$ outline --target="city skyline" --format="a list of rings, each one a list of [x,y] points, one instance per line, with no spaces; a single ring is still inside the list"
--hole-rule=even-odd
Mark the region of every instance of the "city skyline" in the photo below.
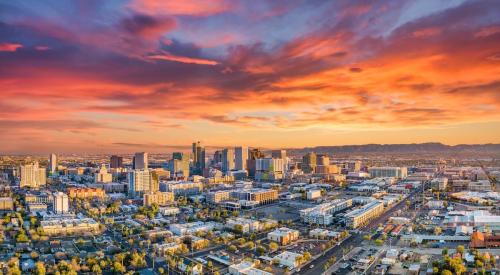
[[[132,0],[123,2],[64,1],[0,1],[0,121],[0,151],[5,154],[28,153],[113,153],[141,151],[157,152],[166,146],[189,145],[189,141],[200,140],[205,145],[223,147],[238,145],[269,148],[297,148],[321,145],[392,144],[439,142],[450,145],[500,143],[500,6],[491,1],[382,1],[370,3],[363,1],[308,1],[293,3],[270,1],[249,2],[218,0],[160,1]]]

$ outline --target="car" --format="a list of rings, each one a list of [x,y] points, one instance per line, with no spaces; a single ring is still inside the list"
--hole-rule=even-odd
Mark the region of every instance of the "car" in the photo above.
[[[310,269],[314,268],[314,264],[313,264],[309,266]]]

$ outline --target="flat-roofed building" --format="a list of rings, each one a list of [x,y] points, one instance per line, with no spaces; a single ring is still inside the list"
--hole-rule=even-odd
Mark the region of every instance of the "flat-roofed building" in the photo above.
[[[229,274],[234,275],[271,275],[274,273],[267,272],[259,269],[255,267],[255,262],[244,261],[242,262],[237,264],[233,264],[229,266],[228,270]]]
[[[46,186],[46,169],[39,167],[38,161],[31,164],[22,165],[20,168],[20,177],[21,175],[20,186],[22,188],[27,187],[36,189],[42,186]]]
[[[244,189],[233,191],[230,196],[238,200],[244,200],[249,201],[256,202],[261,205],[266,204],[272,203],[278,200],[278,191],[273,189],[264,189],[255,188],[251,189]]]
[[[299,239],[300,234],[298,230],[290,229],[285,227],[281,227],[267,234],[267,238],[272,241],[274,241],[280,244],[281,245],[286,245],[294,241]]]
[[[261,230],[261,223],[257,220],[242,218],[231,218],[233,219],[228,219],[226,222],[225,227],[228,228],[235,230],[239,227],[241,228],[242,233],[257,232]]]
[[[374,178],[379,177],[393,177],[402,179],[407,177],[407,167],[369,167],[368,170],[370,174],[370,177]]]
[[[312,224],[329,225],[333,222],[333,214],[340,211],[344,210],[352,206],[352,199],[342,200],[344,199],[338,199],[333,201],[321,204],[317,206],[310,208],[304,209],[299,211],[301,219],[306,223]]]
[[[375,200],[370,202],[362,207],[349,212],[345,216],[348,227],[349,226],[352,228],[357,228],[362,225],[367,224],[371,220],[376,217],[382,214],[384,210],[384,205],[382,201]]]
[[[199,182],[177,182],[173,183],[167,183],[166,188],[169,192],[173,192],[175,196],[182,196],[195,195],[200,194],[203,190],[203,183]]]
[[[153,192],[145,193],[143,196],[143,205],[146,206],[150,206],[154,204],[156,204],[160,206],[163,206],[174,202],[174,193],[172,192],[164,192],[156,191],[158,192]]]
[[[486,192],[492,191],[492,186],[490,181],[488,180],[481,180],[477,181],[471,181],[469,184],[468,189],[469,191]]]
[[[9,210],[13,210],[14,208],[13,199],[10,197],[0,197],[0,210],[2,211]]]
[[[69,198],[77,198],[81,199],[96,198],[103,199],[106,195],[104,189],[100,188],[84,187],[72,187],[67,189]]]
[[[210,192],[206,193],[206,201],[210,203],[214,203],[214,204],[222,202],[230,199],[230,192],[228,191],[222,190],[224,191],[218,191]]]
[[[88,234],[86,233],[94,234],[99,232],[99,225],[94,219],[88,218],[68,218],[62,217],[62,218],[43,220],[40,223],[42,229],[44,233],[50,236],[59,235]]]
[[[435,190],[439,190],[441,191],[446,190],[446,189],[448,185],[448,178],[436,178],[431,181],[431,188]]]
[[[187,235],[192,235],[196,233],[196,232],[203,231],[205,232],[213,230],[222,228],[222,224],[214,222],[205,222],[199,221],[197,222],[188,223],[182,224],[171,224],[169,227],[170,231],[176,235],[180,236]]]
[[[153,245],[153,248],[155,252],[156,252],[158,256],[165,256],[171,254],[169,253],[174,253],[180,248],[180,244],[176,242],[170,242],[166,243],[157,244],[159,243],[157,243]]]

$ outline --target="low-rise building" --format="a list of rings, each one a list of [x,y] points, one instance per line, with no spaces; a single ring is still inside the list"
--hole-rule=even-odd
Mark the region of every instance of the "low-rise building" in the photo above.
[[[341,235],[339,234],[341,233],[319,228],[317,228],[309,231],[309,235],[311,238],[322,239],[328,239],[337,238]]]
[[[378,216],[383,213],[384,209],[383,202],[376,200],[365,205],[358,209],[353,210],[345,215],[347,225],[352,228],[356,228],[364,224],[366,224],[372,219]]]
[[[340,211],[344,210],[352,206],[352,200],[350,199],[345,200],[341,199],[338,199],[333,201],[326,203],[321,204],[315,207],[304,209],[299,211],[301,218],[303,222],[311,224],[330,225],[333,221],[333,214]]]
[[[217,191],[213,192],[208,192],[206,195],[206,200],[209,204],[210,203],[216,204],[230,199],[230,192],[228,191]]]
[[[71,187],[67,189],[68,193],[68,197],[73,199],[76,198],[80,199],[95,198],[103,199],[106,195],[104,189],[100,188],[84,187]]]
[[[180,244],[175,242],[167,242],[169,243],[154,244],[153,248],[155,252],[156,252],[158,256],[165,256],[171,253],[175,253],[180,247]]]
[[[62,217],[60,218],[53,218],[46,220],[42,220],[40,223],[44,233],[50,236],[59,235],[63,235],[82,234],[89,233],[93,234],[99,232],[99,225],[94,219],[90,218],[70,218]]]
[[[176,215],[180,213],[180,209],[177,207],[160,207],[159,209],[159,213],[166,216],[172,215]]]
[[[310,190],[306,192],[306,197],[308,200],[312,200],[320,198],[322,196],[321,192],[322,191],[317,189],[315,190]]]
[[[286,245],[294,241],[299,239],[299,234],[300,234],[298,230],[291,229],[283,227],[281,227],[267,234],[268,239],[272,241],[274,241],[280,244],[281,245]]]
[[[199,222],[195,222],[183,224],[172,224],[169,226],[170,230],[171,231],[175,234],[179,236],[188,235],[192,235],[200,231],[209,231],[222,228],[222,226],[220,223],[212,222],[205,222],[197,221]]]
[[[174,182],[172,183],[167,183],[166,186],[166,190],[162,190],[162,191],[166,191],[173,192],[175,196],[184,196],[195,195],[200,194],[203,190],[203,183],[199,182]]]
[[[145,193],[143,196],[143,205],[146,206],[150,206],[154,204],[161,206],[167,205],[174,202],[174,193],[172,192],[164,192],[156,191],[158,192],[153,192]]]
[[[439,190],[441,191],[446,190],[446,189],[448,185],[448,178],[436,178],[431,181],[431,188],[435,190]]]
[[[47,204],[43,203],[28,203],[27,206],[29,212],[33,214],[37,213],[46,212],[47,212],[48,206]]]
[[[297,260],[303,256],[300,254],[288,251],[285,251],[280,254],[275,256],[273,259],[278,261],[280,265],[286,266],[290,269],[297,268],[300,264],[301,263]]]
[[[239,200],[256,202],[261,205],[265,204],[269,204],[274,202],[278,200],[278,191],[274,189],[264,189],[255,188],[251,189],[242,189],[231,192],[231,197]]]
[[[254,266],[256,265],[252,262],[244,261],[242,262],[237,264],[233,264],[229,266],[228,270],[229,274],[234,275],[271,275],[273,274],[259,269]]]
[[[0,211],[11,210],[15,209],[14,208],[13,199],[9,197],[1,197],[0,200]]]
[[[242,233],[257,232],[261,230],[261,224],[259,221],[251,219],[241,218],[235,218],[231,219],[228,219],[226,222],[225,227],[228,228],[235,230],[239,228],[240,230],[241,228]]]
[[[407,177],[407,167],[369,167],[368,170],[370,174],[370,177],[374,178],[379,177],[391,177],[403,179]]]

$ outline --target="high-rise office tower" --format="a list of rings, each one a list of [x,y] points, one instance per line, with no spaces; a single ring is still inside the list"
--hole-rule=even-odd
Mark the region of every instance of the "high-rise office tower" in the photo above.
[[[201,144],[199,141],[192,144],[193,163],[194,169],[194,170],[197,174],[201,174],[203,170],[204,168],[205,170],[205,148],[201,146]]]
[[[238,170],[245,170],[247,169],[248,151],[248,147],[236,147],[235,150],[235,169]]]
[[[110,168],[119,168],[123,167],[123,157],[115,155],[112,155],[110,159]]]
[[[256,148],[249,150],[249,156],[247,162],[247,167],[248,175],[249,177],[253,177],[255,176],[256,168],[256,160],[259,159],[264,158],[265,156],[263,152]]]
[[[283,178],[283,166],[284,168],[283,160],[279,158],[262,158],[256,160],[256,167],[255,180],[261,181],[262,180],[268,180],[273,181],[278,180]]]
[[[253,160],[263,158],[265,157],[264,153],[259,150],[260,149],[255,148],[249,151],[249,159],[255,159]]]
[[[223,172],[227,172],[234,169],[235,168],[234,161],[234,150],[230,148],[225,148],[227,149],[223,149],[222,154],[222,170]]]
[[[172,158],[168,163],[168,167],[172,177],[176,178],[178,177],[182,177],[186,179],[190,176],[189,169],[189,159],[188,155],[181,152],[174,152],[172,156]]]
[[[128,193],[130,197],[141,197],[145,193],[150,192],[151,189],[155,189],[158,184],[154,182],[155,178],[154,179],[153,173],[148,170],[135,170],[127,173],[128,189]]]
[[[215,163],[215,164],[223,162],[222,161],[222,151],[218,150],[214,152],[213,162]]]
[[[21,178],[20,185],[21,188],[26,187],[35,188],[39,188],[40,186],[44,186],[46,183],[46,171],[44,168],[40,168],[38,162],[35,162],[31,164],[22,165],[20,168],[20,174]]]
[[[283,161],[283,167],[282,171],[284,172],[288,171],[288,160],[286,150],[273,150],[272,153],[272,158],[277,159],[282,159]]]
[[[55,173],[57,169],[57,156],[53,153],[49,155],[49,172],[51,173]]]
[[[148,153],[142,152],[137,152],[139,153],[135,153],[134,160],[134,169],[148,169]]]
[[[317,163],[315,164],[325,166],[330,165],[330,160],[328,156],[326,155],[319,154],[318,156],[317,154]]]
[[[302,166],[302,170],[306,173],[312,173],[314,172],[317,165],[317,155],[313,152],[312,152],[303,156]]]
[[[69,200],[67,194],[66,194],[62,192],[56,192],[58,193],[54,193],[53,198],[54,196],[53,207],[53,211],[58,214],[62,214],[70,212],[69,211]]]

